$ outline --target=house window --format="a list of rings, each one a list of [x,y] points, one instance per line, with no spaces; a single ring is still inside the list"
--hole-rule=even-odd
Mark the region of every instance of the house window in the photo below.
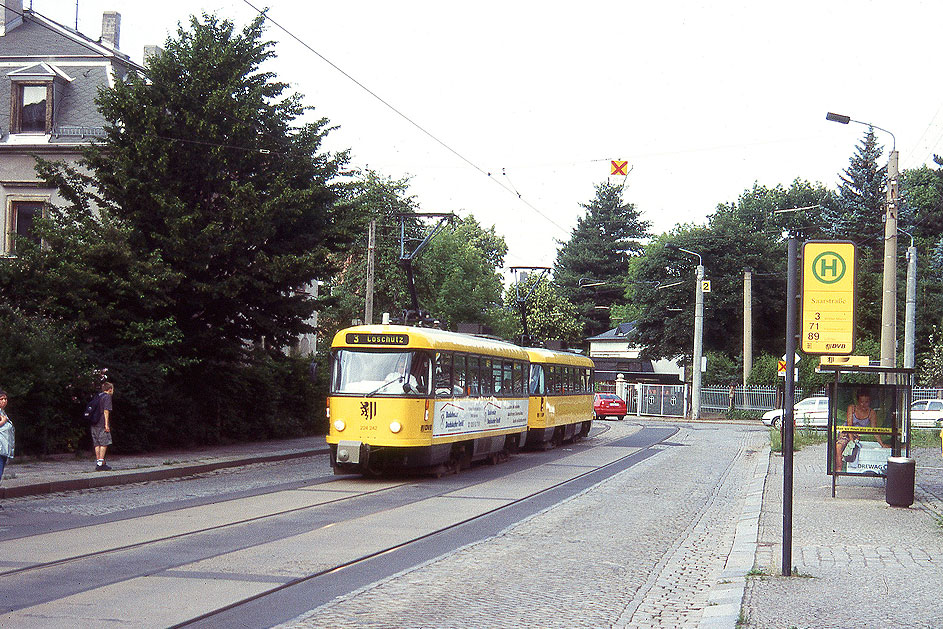
[[[12,201],[11,206],[9,223],[11,238],[9,241],[8,252],[15,253],[16,245],[19,240],[28,239],[38,241],[34,234],[34,219],[42,216],[43,212],[44,203],[40,201]]]
[[[52,125],[52,84],[13,84],[13,95],[11,129],[12,133],[50,133]]]

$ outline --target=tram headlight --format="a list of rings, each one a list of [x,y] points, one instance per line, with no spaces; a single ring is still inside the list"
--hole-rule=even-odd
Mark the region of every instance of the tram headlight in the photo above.
[[[389,427],[391,432],[395,434],[395,433],[399,433],[402,429],[402,425],[398,422],[394,421],[390,423]]]
[[[334,421],[333,425],[336,431],[341,432],[346,428],[345,422],[343,420],[337,419],[339,420]]]

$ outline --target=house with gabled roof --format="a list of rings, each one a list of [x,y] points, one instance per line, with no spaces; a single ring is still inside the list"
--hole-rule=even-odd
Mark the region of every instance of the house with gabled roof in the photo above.
[[[119,51],[120,15],[115,12],[104,12],[101,37],[95,40],[22,6],[22,0],[4,0],[0,13],[0,255],[15,255],[16,238],[30,238],[34,218],[42,213],[47,203],[59,201],[57,192],[40,181],[35,169],[37,156],[50,161],[78,162],[82,146],[104,135],[105,120],[98,111],[95,100],[99,90],[124,79],[128,72],[144,70],[126,54]]]
[[[634,339],[635,322],[627,322],[596,336],[588,338],[590,358],[595,362],[595,382],[615,384],[621,374],[623,381],[630,383],[675,384],[682,384],[683,370],[676,361],[668,360],[653,361],[641,357],[641,348]]]

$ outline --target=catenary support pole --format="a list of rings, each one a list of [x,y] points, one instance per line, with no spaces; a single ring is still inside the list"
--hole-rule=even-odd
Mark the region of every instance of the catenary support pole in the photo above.
[[[366,284],[365,319],[365,323],[369,325],[373,323],[374,277],[375,241],[375,232],[376,220],[371,220],[369,224],[368,239],[367,265],[366,274]]]
[[[752,270],[748,267],[744,269],[744,294],[743,298],[744,302],[743,309],[744,322],[743,337],[743,386],[746,387],[752,368],[753,357],[752,356]]]
[[[887,197],[884,236],[884,254],[881,341],[881,367],[896,367],[896,333],[897,273],[897,233],[898,151],[895,149],[890,152],[887,170]]]
[[[703,282],[704,278],[704,266],[699,264],[696,270],[696,292],[694,341],[692,375],[692,419],[700,419],[701,374],[703,330],[704,308]]]
[[[907,278],[905,319],[904,368],[915,368],[915,325],[917,266],[917,248],[912,244],[907,250]]]

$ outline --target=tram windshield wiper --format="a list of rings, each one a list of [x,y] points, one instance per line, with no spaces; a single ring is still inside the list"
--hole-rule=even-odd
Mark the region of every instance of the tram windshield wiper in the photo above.
[[[364,397],[368,397],[372,396],[391,384],[398,382],[403,382],[404,378],[401,374],[398,377],[385,382],[371,392],[367,393]]]

